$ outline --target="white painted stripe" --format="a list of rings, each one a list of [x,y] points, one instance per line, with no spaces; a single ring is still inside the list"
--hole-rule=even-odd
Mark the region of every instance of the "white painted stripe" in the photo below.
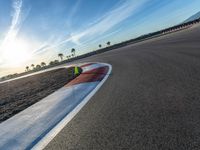
[[[33,147],[33,150],[39,150],[44,149],[53,138],[68,124],[73,118],[87,103],[91,98],[100,88],[107,79],[109,76],[112,70],[112,66],[109,64],[101,63],[108,66],[109,66],[109,70],[107,74],[108,75],[105,75],[104,79],[96,86],[92,92],[90,92],[90,94],[85,97],[79,105],[77,105],[77,107],[72,111],[58,124],[39,142]]]
[[[67,115],[96,87],[99,82],[91,82],[89,83],[83,83],[75,85],[68,87],[64,87],[35,104],[5,121],[0,124],[0,149],[22,149],[31,148],[46,134]]]

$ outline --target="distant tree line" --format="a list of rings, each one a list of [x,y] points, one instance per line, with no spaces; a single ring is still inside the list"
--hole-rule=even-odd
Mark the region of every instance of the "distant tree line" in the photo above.
[[[26,66],[25,71],[27,72],[36,71],[47,68],[51,66],[57,65],[58,64],[64,60],[64,54],[62,53],[60,53],[59,52],[58,57],[60,60],[60,61],[56,59],[57,60],[54,60],[50,61],[48,65],[44,62],[41,62],[41,64],[36,64],[36,65],[34,64],[29,65],[31,66]],[[76,56],[76,51],[73,47],[71,50],[71,54],[66,56],[67,60],[72,58]]]
[[[74,48],[71,49],[71,54],[67,55],[66,58],[67,59],[64,59],[65,57],[63,53],[59,53],[58,56],[58,57],[60,60],[61,61],[57,60],[50,61],[48,65],[44,62],[41,62],[41,64],[35,64],[37,65],[33,64],[29,65],[31,66],[26,66],[25,71],[28,72],[32,71],[36,71],[47,68],[50,66],[53,66],[59,64],[65,60],[69,60],[76,57],[76,49]],[[111,42],[109,41],[105,44],[108,46],[112,45],[111,44]],[[99,44],[99,48],[102,48],[102,44]]]

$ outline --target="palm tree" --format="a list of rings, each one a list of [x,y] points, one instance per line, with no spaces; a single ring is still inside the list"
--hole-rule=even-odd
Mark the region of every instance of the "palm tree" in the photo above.
[[[54,65],[54,61],[50,61],[49,65]]]
[[[36,69],[38,70],[41,69],[41,65],[36,65]]]
[[[33,64],[31,64],[32,69],[34,69],[35,65]]]
[[[108,40],[107,45],[110,46],[111,42],[109,41]]]
[[[75,56],[75,51],[77,51],[73,48],[72,47],[71,52],[73,55],[71,56]]]
[[[29,71],[29,66],[26,66],[26,71]]]
[[[60,54],[59,52],[58,57],[60,57],[61,61],[63,61],[63,56],[64,56],[61,52]]]
[[[101,46],[103,45],[99,44],[99,48],[103,47]]]
[[[60,62],[58,60],[54,60],[54,64],[58,64]]]
[[[46,66],[46,63],[45,62],[41,62],[41,66],[44,67]]]

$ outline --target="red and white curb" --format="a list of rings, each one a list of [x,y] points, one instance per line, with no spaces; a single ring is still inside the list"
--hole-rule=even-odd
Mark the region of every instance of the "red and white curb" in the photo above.
[[[91,63],[87,64],[78,64],[83,70],[82,74],[60,89],[52,94],[43,99],[37,103],[33,105],[0,124],[0,149],[8,150],[35,149],[42,149],[61,131],[64,127],[83,107],[98,90],[103,84],[109,76],[112,70],[112,66],[108,64],[102,63]],[[62,67],[67,67],[66,65]]]

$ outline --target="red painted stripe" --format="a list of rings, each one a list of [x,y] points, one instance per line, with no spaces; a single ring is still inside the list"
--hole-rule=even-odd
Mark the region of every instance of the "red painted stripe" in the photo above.
[[[100,81],[104,78],[107,73],[109,69],[109,67],[107,66],[103,67],[102,67],[88,71],[83,73],[73,80],[66,85],[67,86],[75,85],[78,84],[87,82],[91,82]]]

